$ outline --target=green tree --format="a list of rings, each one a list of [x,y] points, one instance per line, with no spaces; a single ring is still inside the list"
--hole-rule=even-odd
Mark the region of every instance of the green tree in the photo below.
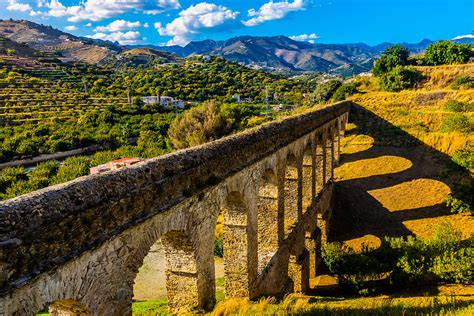
[[[404,66],[409,64],[408,59],[410,54],[407,48],[403,46],[399,45],[393,45],[388,48],[385,51],[379,59],[375,61],[373,66],[372,71],[375,76],[379,77],[389,72],[398,66]]]
[[[231,129],[229,123],[220,110],[220,105],[214,101],[206,102],[199,106],[186,111],[183,115],[175,120],[170,127],[169,134],[170,139],[174,147],[179,149],[197,145],[213,140],[217,139],[229,133]]]
[[[327,102],[333,95],[338,88],[342,85],[341,81],[332,79],[319,84],[316,88],[314,94],[313,99],[316,103]]]
[[[334,101],[340,101],[344,100],[349,96],[354,94],[357,93],[357,88],[355,83],[347,83],[349,84],[344,84],[337,89],[332,97]]]
[[[59,168],[55,177],[52,182],[55,184],[67,182],[82,176],[89,174],[89,170],[91,166],[90,159],[87,157],[80,156],[76,157],[71,157],[67,158]]]
[[[424,55],[424,63],[427,65],[436,65],[453,64],[457,64],[466,63],[470,57],[474,55],[471,46],[466,44],[459,44],[449,41],[438,41],[427,48]]]

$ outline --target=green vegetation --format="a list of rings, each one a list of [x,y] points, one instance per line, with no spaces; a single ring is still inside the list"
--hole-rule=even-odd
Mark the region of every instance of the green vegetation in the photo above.
[[[346,83],[348,84],[344,84],[337,89],[331,98],[335,101],[340,101],[344,100],[348,97],[358,92],[357,87],[355,83]]]
[[[452,89],[456,89],[456,90],[461,88],[466,89],[473,89],[474,87],[474,80],[472,77],[468,76],[461,76],[453,80],[450,86]]]
[[[388,91],[395,92],[414,87],[422,78],[422,76],[420,72],[414,68],[405,67],[410,64],[409,57],[409,51],[405,47],[398,45],[391,45],[374,64],[372,71],[374,75],[380,79],[380,85],[384,91]]]
[[[395,68],[400,66],[404,66],[408,65],[408,59],[410,54],[407,48],[400,45],[393,45],[387,48],[383,54],[379,59],[375,61],[372,70],[373,74],[377,77],[381,77],[391,71]]]
[[[139,316],[152,315],[168,315],[168,306],[166,298],[161,300],[140,301],[136,301],[132,303],[132,314],[135,315]]]
[[[244,67],[218,58],[207,60],[195,56],[179,64],[167,65],[152,69],[130,69],[124,72],[79,65],[66,66],[52,62],[54,69],[34,70],[15,69],[10,66],[0,68],[0,86],[2,90],[0,102],[0,162],[4,162],[92,146],[100,146],[100,151],[91,157],[67,158],[61,166],[55,163],[39,167],[49,169],[40,182],[34,173],[30,174],[21,169],[16,170],[22,175],[0,183],[0,199],[6,199],[50,185],[70,180],[88,173],[89,168],[116,158],[127,156],[154,157],[178,149],[203,143],[272,120],[273,115],[263,115],[264,107],[258,104],[265,99],[265,87],[277,93],[281,104],[302,104],[302,94],[309,92],[307,85],[297,80],[293,80]],[[139,97],[145,95],[164,95],[187,100],[189,111],[180,110],[176,114],[174,109],[167,110],[156,104],[144,105]],[[236,104],[233,98],[234,94],[253,100],[254,104]],[[7,175],[12,171],[4,170]],[[129,96],[133,101],[130,105]]]
[[[263,111],[264,107],[259,105],[245,104],[223,104],[213,101],[206,102],[185,112],[182,116],[178,117],[171,125],[169,132],[170,140],[174,147],[179,149],[193,146],[217,139],[229,134],[249,127],[249,119],[260,115]]]
[[[224,253],[223,244],[224,242],[223,237],[216,237],[216,238],[214,242],[214,256],[222,258]]]
[[[448,207],[450,207],[452,213],[463,213],[474,214],[474,198],[472,193],[474,190],[474,178],[472,175],[462,179],[454,186],[453,191],[446,199],[445,201]],[[472,161],[472,153],[470,158]]]
[[[438,226],[431,238],[424,240],[418,237],[409,236],[405,238],[386,238],[378,249],[372,249],[363,246],[362,251],[357,252],[349,247],[340,243],[328,243],[322,247],[322,257],[324,262],[331,274],[337,276],[340,285],[351,291],[364,295],[370,294],[387,287],[404,289],[410,287],[437,281],[445,281],[457,283],[471,283],[474,279],[474,252],[473,247],[474,237],[467,240],[461,240],[461,232],[456,230],[450,224],[446,223]]]
[[[454,153],[452,158],[453,162],[467,170],[473,170],[474,168],[474,144],[469,144],[464,147],[461,148]]]
[[[473,54],[472,47],[467,44],[457,44],[450,41],[438,41],[427,48],[424,55],[424,61],[425,65],[434,65],[457,64],[466,63]]]
[[[318,85],[315,90],[314,93],[313,100],[317,103],[324,103],[330,100],[331,98],[338,89],[342,85],[341,81],[335,79],[331,79]]]
[[[448,101],[447,101],[444,108],[446,111],[455,112],[474,112],[474,103],[463,102],[455,100],[450,100]]]
[[[467,116],[462,114],[453,114],[449,116],[443,121],[441,128],[442,133],[443,132],[456,132],[467,133],[465,134],[472,132],[473,128],[473,124]]]
[[[380,77],[380,84],[382,88],[386,91],[395,92],[400,91],[406,89],[412,88],[421,80],[422,76],[420,72],[414,68],[408,67],[397,66],[391,70]]]

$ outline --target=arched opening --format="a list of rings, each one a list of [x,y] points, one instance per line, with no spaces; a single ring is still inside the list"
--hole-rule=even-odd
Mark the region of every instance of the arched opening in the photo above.
[[[341,145],[340,143],[341,137],[341,120],[339,117],[336,121],[336,122],[334,130],[334,158],[336,166],[339,162],[340,158]]]
[[[325,184],[326,178],[326,148],[323,144],[323,140],[322,135],[318,135],[316,144],[315,153],[315,166],[316,188],[316,196],[321,192]]]
[[[218,216],[214,236],[214,257],[215,277],[215,281],[216,285],[215,289],[216,303],[222,301],[225,297],[224,293],[225,291],[224,263],[224,208],[221,208]]]
[[[232,192],[227,195],[225,203],[223,215],[224,264],[225,294],[225,298],[236,297],[249,297],[250,293],[250,285],[256,272],[252,262],[257,258],[252,258],[249,240],[248,228],[248,209],[242,195],[238,192]]]
[[[278,249],[279,234],[278,223],[278,180],[275,174],[271,169],[267,169],[260,180],[258,191],[258,213],[257,217],[258,229],[258,271],[261,272],[267,265]]]
[[[144,259],[142,264],[135,278],[133,288],[133,299],[136,305],[145,305],[148,301],[152,301],[156,303],[161,303],[162,306],[160,310],[167,313],[167,301],[166,278],[166,263],[163,245],[160,238],[152,245]]]
[[[311,144],[309,144],[306,149],[303,156],[302,169],[302,202],[303,212],[306,212],[309,207],[311,206],[316,189],[315,184],[316,186],[315,177],[315,167],[314,169],[315,161],[315,156],[314,152],[311,147]]]
[[[333,129],[328,129],[327,133],[326,142],[326,182],[327,182],[333,178],[334,158],[334,136]]]
[[[320,248],[321,242],[321,236],[320,232],[317,227],[313,232],[309,231],[305,231],[305,245],[309,258],[308,263],[309,261],[309,278],[315,278],[317,275],[317,268],[321,260]]]
[[[190,239],[184,232],[173,230],[160,237],[150,248],[134,280],[133,293],[134,307],[141,308],[149,308],[153,307],[153,312],[157,314],[178,313],[184,308],[200,307],[195,251]]]
[[[300,168],[298,168],[298,164],[295,156],[291,154],[287,158],[285,171],[284,190],[284,227],[285,237],[287,236],[291,229],[293,225],[297,222],[301,212],[302,206],[302,202],[301,197],[302,195],[300,191],[302,187],[301,183],[302,181],[301,179]]]

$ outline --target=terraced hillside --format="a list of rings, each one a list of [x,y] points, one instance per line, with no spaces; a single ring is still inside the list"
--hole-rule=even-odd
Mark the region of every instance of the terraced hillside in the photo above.
[[[71,82],[75,86],[82,86],[81,82],[76,78],[68,75],[61,71],[42,70],[30,71],[28,75],[24,75],[14,72],[0,72],[0,116],[4,121],[18,124],[24,122],[35,122],[52,119],[59,120],[76,119],[88,111],[104,109],[111,106],[122,107],[129,105],[126,97],[117,97],[93,96],[76,88],[71,88]],[[40,78],[47,75],[48,79]]]

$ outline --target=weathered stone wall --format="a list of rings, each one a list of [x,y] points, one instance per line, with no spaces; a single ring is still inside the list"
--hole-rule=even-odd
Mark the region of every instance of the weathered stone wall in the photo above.
[[[318,244],[319,232],[317,220],[330,213],[332,194],[331,174],[338,147],[329,142],[345,123],[351,102],[342,102],[326,108],[293,117],[211,143],[154,159],[127,169],[100,175],[84,177],[69,183],[41,190],[0,204],[0,264],[2,268],[0,300],[0,314],[13,315],[28,315],[37,312],[47,304],[70,299],[83,305],[85,310],[95,315],[130,315],[134,278],[151,246],[160,238],[165,249],[168,299],[171,311],[176,312],[188,307],[211,308],[215,301],[213,246],[215,228],[220,210],[224,208],[224,260],[227,297],[255,297],[289,291],[304,291],[317,260],[314,245]]]

